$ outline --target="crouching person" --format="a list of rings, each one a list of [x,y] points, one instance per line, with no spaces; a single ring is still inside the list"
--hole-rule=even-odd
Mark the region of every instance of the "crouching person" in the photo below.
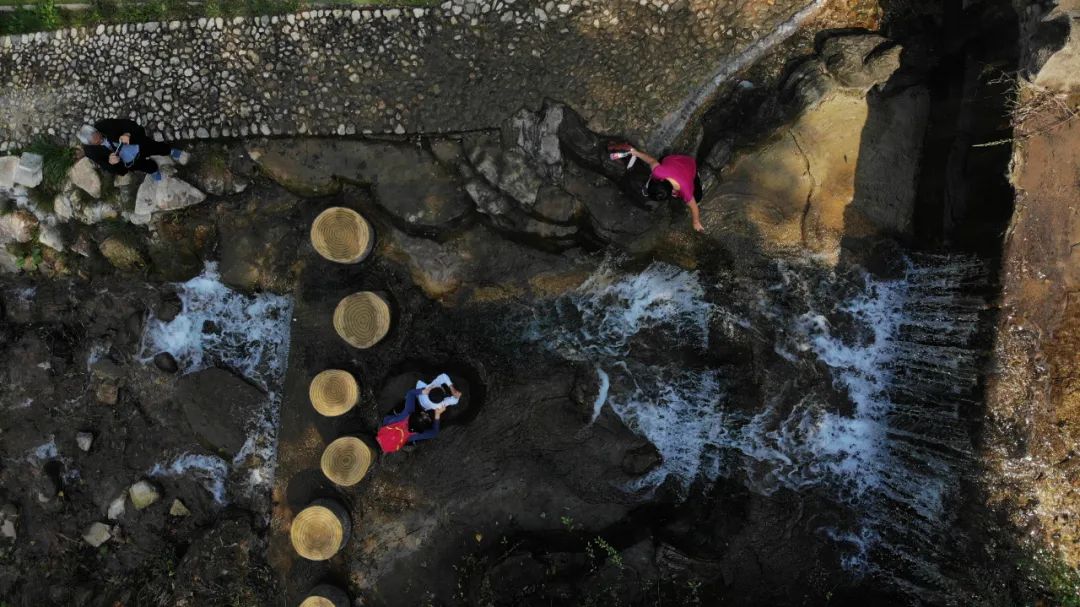
[[[433,412],[423,409],[417,410],[418,398],[423,391],[422,389],[415,389],[407,392],[404,410],[398,414],[388,416],[382,420],[382,424],[378,431],[376,439],[384,453],[396,452],[406,445],[436,437],[440,429],[440,418],[446,407],[435,408]]]
[[[132,120],[122,119],[105,119],[93,125],[85,125],[78,131],[78,137],[86,157],[91,159],[101,170],[118,175],[125,175],[131,170],[143,172],[149,175],[156,181],[162,180],[160,168],[150,156],[167,156],[181,164],[186,164],[189,155],[167,143],[156,141],[145,133],[145,129]]]

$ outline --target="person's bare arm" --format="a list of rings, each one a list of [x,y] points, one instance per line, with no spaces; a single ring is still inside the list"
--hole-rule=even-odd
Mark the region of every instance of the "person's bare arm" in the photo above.
[[[655,168],[659,163],[656,159],[649,155],[641,151],[634,148],[630,148],[630,153],[634,156],[646,162],[651,168]]]
[[[703,232],[704,228],[700,220],[700,210],[696,200],[693,199],[687,202],[691,215],[693,228],[699,232]]]

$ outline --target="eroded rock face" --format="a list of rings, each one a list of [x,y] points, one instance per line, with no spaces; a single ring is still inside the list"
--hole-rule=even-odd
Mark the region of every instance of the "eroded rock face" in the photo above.
[[[721,185],[705,195],[702,220],[710,232],[719,236],[733,233],[747,235],[773,249],[804,249],[834,261],[839,258],[842,240],[905,235],[910,228],[914,205],[916,178],[929,106],[929,93],[920,85],[886,93],[879,91],[898,67],[901,48],[878,35],[837,36],[826,41],[819,56],[799,66],[787,84],[807,106],[794,121],[759,146],[739,154],[725,171]]]

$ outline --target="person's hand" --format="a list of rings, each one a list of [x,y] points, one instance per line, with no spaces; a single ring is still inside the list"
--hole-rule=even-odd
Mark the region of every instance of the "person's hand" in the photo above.
[[[435,420],[439,420],[443,412],[444,412],[446,408],[445,406],[443,407],[437,408],[435,411]]]
[[[462,395],[461,391],[457,390],[453,385],[450,385],[450,390],[452,394],[455,398],[460,398]]]
[[[108,160],[109,164],[114,165],[118,164],[120,161],[120,157],[116,154],[110,154]]]
[[[704,228],[702,224],[699,222],[694,222],[693,225],[694,230],[695,230],[700,233],[700,232],[704,232]]]
[[[119,137],[119,142],[126,145],[130,144],[130,135],[129,133],[125,133]]]
[[[431,392],[433,386],[429,385],[422,389],[422,394],[427,395]]]

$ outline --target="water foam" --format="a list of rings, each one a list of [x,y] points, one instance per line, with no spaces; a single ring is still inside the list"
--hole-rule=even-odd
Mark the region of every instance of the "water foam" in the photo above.
[[[272,483],[276,466],[277,432],[281,387],[287,362],[293,304],[292,297],[270,294],[248,295],[232,290],[221,282],[216,263],[208,262],[203,273],[187,282],[175,285],[182,304],[182,311],[170,321],[149,318],[142,340],[140,356],[144,364],[150,363],[156,354],[167,351],[176,359],[182,373],[188,374],[213,366],[227,367],[262,387],[267,393],[266,403],[251,415],[248,437],[231,465],[243,475],[243,487],[235,488],[235,494],[264,501]],[[212,491],[218,501],[224,500],[228,465],[220,458],[187,454],[161,470],[200,470],[214,478]]]

